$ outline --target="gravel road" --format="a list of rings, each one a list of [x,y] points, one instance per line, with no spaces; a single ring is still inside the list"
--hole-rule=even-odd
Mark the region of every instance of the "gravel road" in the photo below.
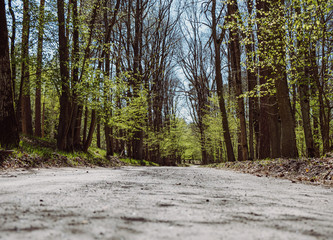
[[[293,183],[287,180],[260,177],[216,169],[192,167],[186,168],[164,167],[123,167],[118,169],[90,168],[71,168],[32,170],[0,171],[0,239],[108,239],[112,240],[129,239],[192,239],[303,239],[333,239],[333,189]]]

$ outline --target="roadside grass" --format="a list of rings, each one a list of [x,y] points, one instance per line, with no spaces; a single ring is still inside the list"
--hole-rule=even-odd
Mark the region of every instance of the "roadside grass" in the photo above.
[[[134,166],[159,166],[159,165],[153,162],[148,161],[144,160],[138,160],[130,158],[120,158],[120,160],[129,165]]]
[[[224,167],[231,168],[236,168],[243,167],[244,165],[244,163],[255,163],[262,166],[265,166],[269,164],[274,160],[281,161],[278,159],[271,159],[267,158],[267,159],[256,160],[248,161],[242,161],[228,162],[224,162],[208,164],[207,163],[206,167],[219,168],[226,168]]]
[[[44,139],[42,138],[30,137],[22,135],[20,143],[18,148],[14,149],[13,153],[0,164],[0,168],[14,168],[21,167],[25,168],[44,167],[70,167],[87,166],[114,167],[127,165],[136,166],[157,166],[157,164],[145,160],[139,161],[134,159],[117,157],[118,156],[110,157],[111,156],[106,157],[106,150],[94,147],[89,148],[88,152],[78,151],[70,152],[60,151],[56,149],[56,142],[53,140]]]

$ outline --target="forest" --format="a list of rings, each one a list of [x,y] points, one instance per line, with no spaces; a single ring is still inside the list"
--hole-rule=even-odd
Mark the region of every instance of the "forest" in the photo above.
[[[107,156],[124,156],[139,160],[146,160],[162,165],[173,165],[185,162],[195,162],[203,164],[274,158],[320,157],[333,150],[333,0],[248,0],[244,1],[228,0],[56,0],[0,0],[0,148],[9,149],[19,146],[21,136],[32,136],[56,143],[57,149],[66,152],[86,151],[93,146],[105,149]]]

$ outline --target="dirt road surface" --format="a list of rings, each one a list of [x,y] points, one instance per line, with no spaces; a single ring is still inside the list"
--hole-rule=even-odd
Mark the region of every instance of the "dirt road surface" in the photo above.
[[[228,171],[207,168],[139,167],[123,167],[118,169],[88,168],[75,169],[71,168],[32,170],[19,170],[7,172],[0,172],[0,239],[108,239],[112,240],[131,239],[196,239],[200,240],[215,239],[333,239],[333,189],[293,183],[287,180],[264,178]]]

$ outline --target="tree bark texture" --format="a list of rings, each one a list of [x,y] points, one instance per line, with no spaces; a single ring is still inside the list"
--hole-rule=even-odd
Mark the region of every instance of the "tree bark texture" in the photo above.
[[[89,110],[87,106],[85,108],[84,119],[83,134],[83,143],[85,143],[87,138],[88,121],[88,118]]]
[[[80,104],[78,104],[78,106],[76,118],[76,122],[74,132],[74,138],[73,142],[74,146],[74,149],[82,149],[81,138],[81,128],[82,124],[83,106]]]
[[[97,147],[100,148],[101,148],[101,126],[99,117],[98,116],[97,126],[96,133]]]
[[[113,138],[113,127],[110,127],[107,121],[108,120],[106,120],[104,126],[105,140],[106,146],[107,156],[113,156],[115,150]],[[108,84],[104,83],[104,100],[105,110],[104,108],[106,118],[107,119],[113,115],[112,111],[113,110],[108,107],[108,102],[113,100],[112,99],[112,94],[108,94],[110,90]],[[105,64],[104,71],[104,75],[106,78],[110,78],[110,73],[111,75],[110,68],[110,50],[109,48],[106,52],[106,56],[104,60]],[[119,76],[120,72],[119,64],[119,57],[117,57],[116,64],[116,76]],[[107,17],[107,12],[106,10],[104,14],[105,22],[105,26],[109,25],[108,24]]]
[[[140,85],[142,81],[141,76],[141,60],[142,58],[140,48],[142,40],[142,30],[143,26],[142,17],[143,12],[142,5],[142,0],[136,0],[135,23],[135,31],[133,47],[134,60],[133,71],[133,76],[134,80],[133,87],[133,95],[134,97],[138,97]],[[137,129],[134,131],[133,146],[133,158],[140,160],[144,159],[143,158],[143,130],[141,129]]]
[[[14,110],[13,87],[11,79],[11,73],[9,53],[8,35],[6,17],[5,4],[4,0],[0,0],[0,59],[0,147],[4,148],[8,148],[17,147],[19,143],[19,139],[18,128]]]
[[[277,53],[275,66],[277,70],[275,78],[276,95],[279,111],[279,115],[281,122],[281,156],[288,158],[298,158],[298,152],[296,143],[295,124],[289,95],[289,90],[288,86],[286,68],[285,38],[286,32],[281,27],[286,23],[279,21],[273,25],[273,30],[275,38],[275,42],[272,46]],[[278,12],[280,19],[284,19],[283,18],[284,11],[280,8],[285,1],[277,2],[272,4],[274,9]]]
[[[309,85],[308,76],[304,76],[304,78],[300,79],[299,86],[299,96],[301,107],[302,120],[306,146],[306,155],[311,158],[316,156],[316,151],[315,149],[311,123],[310,114],[310,104]],[[306,69],[305,72],[309,73]]]
[[[270,157],[273,158],[277,158],[281,156],[281,122],[279,114],[279,108],[276,94],[272,94],[268,99],[269,103],[268,108],[269,129],[270,137],[269,142],[270,140],[270,150],[271,148]],[[264,76],[268,79],[273,75],[269,74]],[[268,68],[270,72],[272,69]]]
[[[272,50],[274,47],[272,42],[274,37],[269,34],[269,32],[275,29],[268,29],[265,23],[269,20],[265,16],[269,10],[270,6],[268,2],[259,0],[257,3],[257,15],[258,37],[258,47],[260,52],[259,59],[260,64],[259,67],[259,82],[261,86],[260,92],[260,104],[259,127],[259,158],[262,159],[271,157],[274,158],[280,157],[281,151],[280,147],[281,141],[281,128],[278,104],[276,94],[271,92],[271,88],[270,84],[275,81],[274,64],[268,59],[272,54]]]
[[[16,40],[16,19],[14,11],[12,7],[12,1],[10,0],[8,0],[8,4],[10,13],[12,18],[12,33],[10,38],[11,38],[10,56],[11,64],[11,76],[13,88],[13,96],[14,104],[16,101],[16,91],[15,93],[16,87],[16,71],[17,73],[16,66],[17,62],[16,61],[16,54],[15,56],[16,46],[15,44]]]
[[[87,137],[85,143],[84,141],[83,150],[85,152],[87,152],[89,147],[90,147],[93,137],[93,136],[95,129],[97,120],[96,111],[95,109],[92,109],[91,114],[91,121]]]

